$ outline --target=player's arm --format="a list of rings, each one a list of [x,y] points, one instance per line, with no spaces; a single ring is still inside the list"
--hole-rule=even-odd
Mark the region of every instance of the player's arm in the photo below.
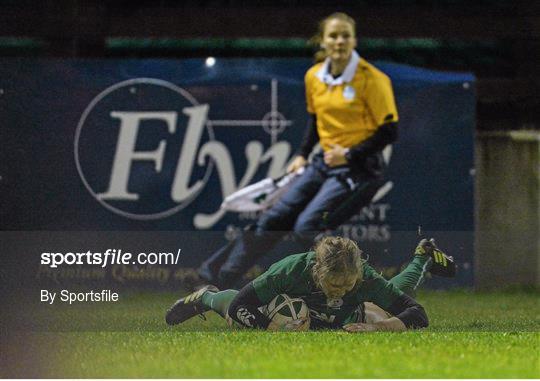
[[[386,330],[399,331],[409,329],[415,329],[427,327],[429,323],[427,315],[424,308],[412,298],[406,294],[402,294],[393,302],[387,310],[390,313],[394,316],[374,324],[381,330]]]
[[[403,331],[407,330],[407,329],[403,322],[398,318],[394,317],[390,317],[390,318],[376,322],[372,323],[354,323],[344,326],[344,329],[349,332],[364,332],[387,331],[392,331],[396,332]]]
[[[394,315],[394,317],[400,320],[407,329],[412,329],[425,328],[430,324],[424,308],[416,300],[405,294],[400,295],[388,309],[388,312]]]
[[[352,332],[375,331],[383,330],[392,331],[400,331],[427,327],[429,323],[427,315],[424,309],[419,303],[409,296],[405,294],[366,264],[364,276],[365,276],[367,287],[367,297],[373,303],[389,313],[393,316],[374,323],[356,323],[343,327],[348,331]]]
[[[387,331],[404,331],[410,329],[415,329],[427,327],[429,323],[427,315],[423,307],[413,299],[405,294],[401,294],[386,310],[395,316],[372,323],[356,323],[350,324],[344,327],[345,330],[351,332]]]
[[[274,331],[281,330],[286,330],[290,331],[299,330],[305,330],[305,324],[309,324],[309,321],[305,319],[300,319],[290,322],[284,327],[280,326],[273,322],[264,314],[258,308],[267,303],[260,300],[260,299],[256,292],[252,281],[241,290],[232,301],[228,310],[228,316],[233,320],[245,327],[250,328],[265,329]]]
[[[252,281],[243,287],[232,301],[229,307],[228,312],[229,317],[244,327],[252,328],[267,329],[270,321],[264,314],[259,311],[259,307],[266,304],[260,300],[255,290]]]
[[[264,273],[259,276],[243,288],[232,301],[228,311],[229,317],[240,324],[247,327],[273,330],[278,329],[293,330],[302,329],[302,325],[305,321],[294,322],[292,326],[278,327],[273,324],[258,308],[267,304],[280,294],[285,294],[294,288],[299,274],[305,266],[302,260],[304,254],[295,255],[289,256],[275,263]]]

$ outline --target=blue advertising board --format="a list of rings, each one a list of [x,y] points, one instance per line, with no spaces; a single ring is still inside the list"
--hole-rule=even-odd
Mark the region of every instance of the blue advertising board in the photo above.
[[[202,59],[176,60],[114,60],[2,59],[0,63],[0,110],[2,150],[0,192],[0,226],[2,231],[157,231],[232,232],[254,219],[256,215],[227,213],[219,209],[223,199],[234,191],[263,178],[280,176],[299,145],[306,123],[303,77],[311,62],[307,59],[217,59],[215,65],[208,67]],[[462,264],[460,273],[452,284],[471,285],[473,254],[473,139],[475,120],[475,80],[471,74],[440,72],[383,62],[374,64],[392,78],[400,119],[398,141],[384,151],[389,165],[385,181],[374,203],[341,227],[339,232],[356,240],[369,249],[370,259],[383,266],[398,266],[409,258],[417,237],[418,227],[435,236]],[[193,250],[186,261],[195,264],[207,256],[209,248],[199,241],[199,250]]]

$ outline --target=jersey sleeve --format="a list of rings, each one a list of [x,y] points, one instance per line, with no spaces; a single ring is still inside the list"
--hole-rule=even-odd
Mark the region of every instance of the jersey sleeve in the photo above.
[[[367,285],[368,294],[366,296],[368,300],[385,310],[388,311],[392,304],[404,293],[385,279],[372,268],[368,267],[364,274]]]
[[[313,77],[310,69],[305,75],[304,79],[305,85],[306,107],[308,113],[311,114],[315,114],[312,95],[312,85]]]
[[[283,260],[276,263],[269,268],[266,272],[262,274],[253,281],[253,286],[258,297],[264,304],[268,303],[276,296],[280,294],[286,293],[293,287],[292,280],[288,275],[287,266],[286,262],[284,265]]]
[[[395,102],[391,81],[386,75],[381,72],[372,75],[368,80],[366,91],[366,101],[376,124],[378,126],[391,122],[398,122],[398,117],[397,108]]]

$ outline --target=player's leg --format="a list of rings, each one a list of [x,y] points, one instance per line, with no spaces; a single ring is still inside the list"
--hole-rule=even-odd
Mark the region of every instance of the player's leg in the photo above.
[[[211,310],[219,314],[221,317],[226,318],[227,316],[227,312],[232,301],[235,298],[239,291],[230,289],[222,291],[215,292],[209,291],[204,294],[201,299],[202,304]]]
[[[431,265],[429,270],[431,274],[446,277],[454,277],[456,273],[457,267],[452,256],[448,256],[441,250],[437,246],[434,239],[432,237],[428,242],[426,239],[426,245],[421,249],[425,251],[425,254],[431,257],[432,261]]]
[[[416,290],[423,284],[431,263],[431,258],[427,255],[416,254],[415,250],[415,255],[409,264],[398,274],[388,281],[406,294],[414,298],[416,294]]]
[[[231,302],[238,293],[238,290],[228,290],[220,291],[215,287],[210,285],[177,300],[166,313],[166,322],[170,325],[175,325],[183,322],[197,315],[201,315],[210,310],[214,311],[226,319],[228,309]]]
[[[436,247],[433,241],[423,239],[417,246],[412,260],[400,273],[388,281],[409,296],[414,297],[418,288],[424,283],[426,274],[432,269],[433,263],[433,259],[435,255],[444,255],[444,258],[450,258],[437,248],[439,254],[433,252]],[[392,315],[378,306],[370,302],[366,302],[351,317],[347,322],[357,322],[374,323],[386,319]]]
[[[414,255],[412,260],[405,269],[388,281],[409,296],[414,297],[418,288],[424,283],[427,272],[437,275],[449,277],[454,276],[456,268],[453,259],[437,248],[433,239],[430,240],[422,239],[415,249]]]

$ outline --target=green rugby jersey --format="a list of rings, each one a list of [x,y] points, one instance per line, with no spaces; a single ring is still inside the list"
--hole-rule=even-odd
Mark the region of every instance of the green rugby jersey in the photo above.
[[[322,291],[316,286],[312,276],[312,268],[315,262],[315,252],[309,252],[289,256],[273,264],[268,270],[253,281],[253,286],[257,295],[262,302],[266,304],[280,294],[286,294],[292,297],[302,298],[310,309],[311,323],[312,328],[337,328],[346,323],[351,322],[351,318],[358,308],[363,311],[363,302],[371,302],[386,310],[390,307],[395,300],[404,293],[387,281],[370,266],[365,262],[363,266],[363,280],[340,299],[328,299]]]

